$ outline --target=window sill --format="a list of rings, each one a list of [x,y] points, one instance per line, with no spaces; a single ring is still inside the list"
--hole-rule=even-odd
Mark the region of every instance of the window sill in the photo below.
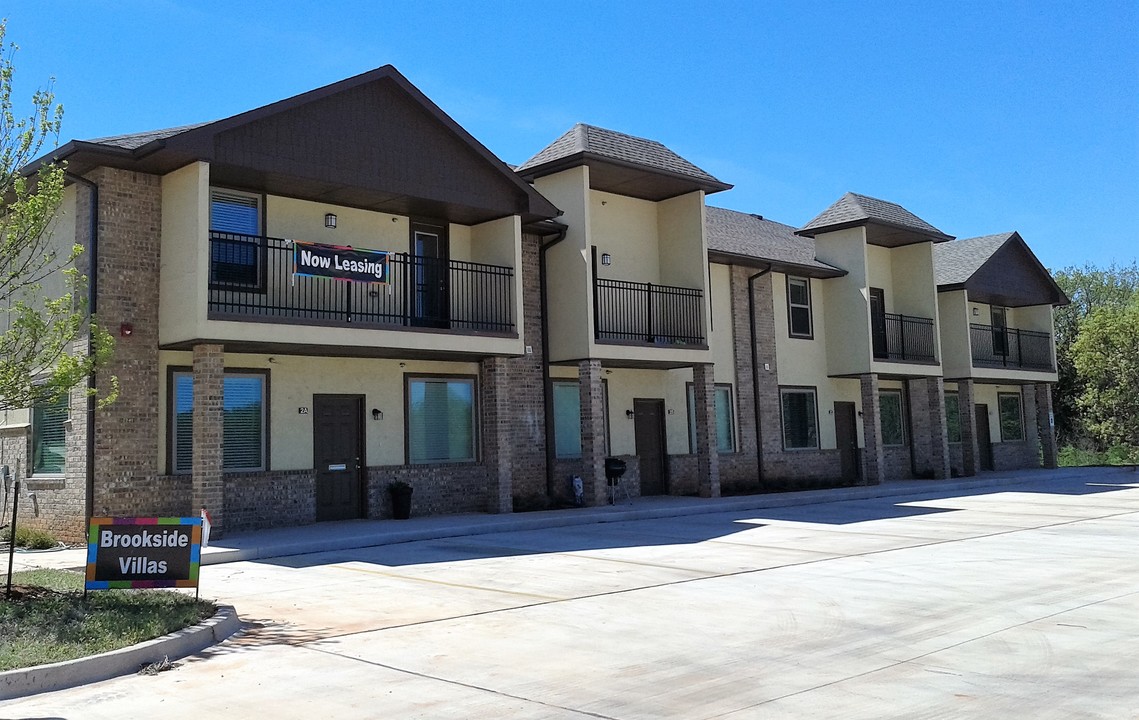
[[[59,490],[64,489],[66,482],[66,476],[61,474],[54,474],[50,475],[45,474],[29,476],[26,480],[26,489],[30,491],[51,490]]]

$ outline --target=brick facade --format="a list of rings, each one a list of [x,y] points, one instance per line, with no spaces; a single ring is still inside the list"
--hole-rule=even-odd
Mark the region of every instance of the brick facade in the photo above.
[[[585,360],[578,364],[580,394],[582,471],[581,475],[584,485],[585,504],[591,506],[604,504],[607,500],[607,483],[604,473],[604,461],[606,449],[604,406],[604,389],[602,381],[602,366],[600,360]]]
[[[522,283],[523,303],[522,319],[525,355],[506,359],[507,374],[506,383],[509,394],[508,427],[511,447],[512,481],[513,495],[520,503],[540,504],[547,494],[546,479],[546,457],[544,376],[539,267],[541,238],[523,234],[521,271],[515,277]]]
[[[719,497],[721,493],[717,445],[715,413],[715,389],[713,365],[709,362],[693,366],[693,392],[695,423],[694,433],[696,437],[697,473],[699,492],[700,497]]]
[[[1051,388],[1049,383],[1036,383],[1034,387],[1036,410],[1036,427],[1039,438],[1043,467],[1048,468],[1057,468],[1057,447]]]
[[[884,458],[881,429],[878,377],[875,373],[860,375],[860,387],[864,443],[862,456],[863,462],[862,474],[863,482],[868,485],[880,484],[885,477]]]
[[[205,510],[209,512],[213,526],[220,534],[225,528],[225,484],[223,478],[223,411],[224,389],[224,351],[222,345],[210,344],[194,345],[192,378],[193,389],[192,491],[191,506],[196,511]]]
[[[959,403],[961,432],[960,454],[961,453],[960,467],[962,476],[975,476],[980,469],[979,460],[978,429],[975,412],[975,388],[973,380],[961,380],[957,382]]]
[[[511,512],[513,507],[513,493],[512,478],[513,466],[511,454],[513,445],[509,383],[510,375],[507,360],[497,357],[483,359],[480,364],[480,376],[482,444],[483,461],[489,482],[487,512],[496,513]]]

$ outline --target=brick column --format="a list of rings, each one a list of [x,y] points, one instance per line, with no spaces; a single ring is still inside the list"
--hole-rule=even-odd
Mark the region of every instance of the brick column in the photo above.
[[[513,503],[511,429],[511,417],[509,398],[509,370],[506,358],[492,357],[480,361],[480,376],[482,429],[482,446],[484,462],[488,472],[488,513],[512,513]]]
[[[978,441],[978,431],[975,410],[975,389],[973,380],[959,380],[958,385],[959,411],[962,451],[962,476],[975,476],[978,471],[979,446]]]
[[[714,371],[711,362],[693,365],[694,398],[698,485],[700,497],[719,497],[721,493],[719,473],[719,461],[716,431]]]
[[[905,381],[909,424],[908,435],[913,469],[919,478],[934,470],[932,463],[932,446],[931,409],[929,405],[929,393],[926,377],[910,378]]]
[[[863,458],[863,483],[867,485],[877,485],[883,481],[883,449],[882,445],[878,377],[874,372],[860,375],[861,398],[864,441]]]
[[[192,513],[196,514],[203,508],[209,511],[213,525],[213,532],[219,535],[224,526],[223,431],[223,399],[224,357],[223,346],[215,344],[201,344],[193,346],[193,419],[192,482]]]
[[[1035,427],[1038,422],[1038,413],[1035,390],[1035,384],[1026,384],[1021,386],[1021,390],[1023,414],[1022,421],[1025,440],[1027,446],[1027,455],[1031,460],[1031,467],[1039,467],[1038,460],[1040,448],[1040,439]]]
[[[1042,451],[1043,467],[1053,469],[1057,467],[1057,449],[1051,389],[1051,385],[1047,383],[1037,383],[1034,387],[1036,403],[1036,423]]]
[[[951,465],[949,452],[948,433],[945,412],[944,381],[939,377],[931,377],[927,379],[930,453],[929,460],[934,473],[934,479],[946,479],[951,477]]]
[[[607,504],[607,482],[604,474],[605,440],[604,391],[602,380],[602,368],[600,360],[584,360],[578,364],[580,400],[582,466],[585,504],[590,506]]]

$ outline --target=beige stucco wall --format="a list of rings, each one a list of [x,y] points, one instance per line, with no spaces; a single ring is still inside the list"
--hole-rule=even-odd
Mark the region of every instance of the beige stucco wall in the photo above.
[[[317,394],[361,394],[365,396],[366,463],[371,466],[404,464],[405,421],[404,374],[445,374],[478,375],[478,364],[472,363],[305,357],[295,356],[239,354],[230,353],[224,358],[227,368],[269,369],[269,398],[270,466],[273,471],[312,468],[313,436],[312,395]],[[168,392],[167,371],[170,366],[190,367],[192,360],[192,353],[162,351],[160,357],[159,413],[164,430],[168,421]],[[166,468],[166,432],[159,433],[158,463],[160,468]],[[383,418],[377,421],[370,416],[373,408],[381,410]],[[301,407],[308,408],[308,415],[298,412]]]
[[[969,328],[971,317],[964,289],[938,293],[939,332],[942,350],[942,367],[945,377],[968,377],[972,370],[972,359]]]
[[[660,280],[663,284],[692,288],[706,289],[707,279],[706,268],[705,213],[704,194],[701,190],[658,202],[658,217]]]
[[[989,421],[990,437],[992,444],[1001,443],[1000,425],[997,402],[998,394],[1009,393],[1021,394],[1021,386],[1016,384],[988,384],[976,383],[974,387],[975,404],[983,404],[987,405]],[[1035,418],[1030,418],[1023,416],[1024,408],[1022,399],[1022,422],[1026,432],[1031,432],[1035,425]]]
[[[159,296],[159,340],[161,344],[194,337],[206,320],[209,276],[208,230],[209,226],[209,165],[198,161],[162,177],[162,212]]]
[[[663,399],[665,406],[665,425],[668,454],[685,454],[689,452],[687,413],[686,382],[691,382],[691,371],[686,369],[672,370],[651,370],[615,368],[607,375],[610,413],[611,453],[618,455],[630,455],[635,453],[635,422],[626,416],[626,411],[634,408],[633,399]]]
[[[265,218],[265,234],[273,237],[396,252],[408,252],[410,239],[409,223],[407,217],[328,204],[270,195],[266,197]],[[337,214],[337,228],[329,229],[324,226],[325,213]]]
[[[555,362],[589,357],[589,345],[593,334],[589,239],[590,208],[589,204],[588,167],[582,166],[537,179],[534,187],[564,212],[559,220],[569,226],[564,240],[547,251],[546,258],[547,267],[550,361]]]
[[[923,242],[890,249],[891,270],[895,312],[937,320],[937,295],[932,256],[932,242]],[[934,341],[939,342],[935,332]]]
[[[601,278],[659,284],[663,282],[660,265],[661,255],[657,203],[590,189],[589,194],[589,242],[596,249],[598,260],[597,274]],[[600,265],[603,252],[611,255],[613,264],[609,266]]]
[[[864,229],[858,227],[819,235],[815,241],[816,255],[819,260],[846,270],[847,275],[813,283],[812,289],[818,288],[822,291],[812,295],[813,299],[820,302],[824,312],[815,314],[816,323],[821,319],[826,328],[826,351],[828,375],[851,375],[869,372],[871,352],[869,323],[868,260]]]
[[[735,384],[735,355],[733,327],[733,313],[730,280],[731,266],[719,264],[711,264],[709,268],[710,286],[709,290],[712,320],[709,336],[709,346],[714,366],[714,376],[716,382]],[[738,310],[746,314],[746,307]]]

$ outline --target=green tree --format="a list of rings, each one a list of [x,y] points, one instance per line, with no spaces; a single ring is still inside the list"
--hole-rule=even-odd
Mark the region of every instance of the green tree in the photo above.
[[[50,85],[33,93],[29,115],[17,118],[12,101],[15,45],[5,41],[6,21],[0,21],[0,332],[0,409],[27,407],[57,399],[84,380],[109,359],[114,344],[108,333],[97,328],[87,312],[85,297],[86,278],[73,266],[83,247],[52,237],[51,226],[64,194],[65,168],[53,163],[43,164],[33,176],[23,171],[49,140],[57,143],[63,112]]]
[[[1102,308],[1094,311],[1082,324],[1079,336],[1071,348],[1075,369],[1082,382],[1082,390],[1077,402],[1086,429],[1102,451],[1119,444],[1139,448],[1139,365],[1139,297],[1126,308]]]
[[[1062,444],[1078,444],[1087,432],[1081,421],[1082,413],[1077,401],[1083,393],[1084,380],[1079,374],[1074,363],[1073,348],[1085,321],[1099,309],[1125,309],[1139,294],[1139,267],[1133,261],[1130,265],[1118,266],[1114,264],[1103,270],[1089,264],[1079,268],[1073,266],[1053,273],[1054,278],[1071,300],[1071,304],[1056,309],[1054,316],[1055,323],[1058,381],[1054,389],[1054,409],[1057,433]]]

